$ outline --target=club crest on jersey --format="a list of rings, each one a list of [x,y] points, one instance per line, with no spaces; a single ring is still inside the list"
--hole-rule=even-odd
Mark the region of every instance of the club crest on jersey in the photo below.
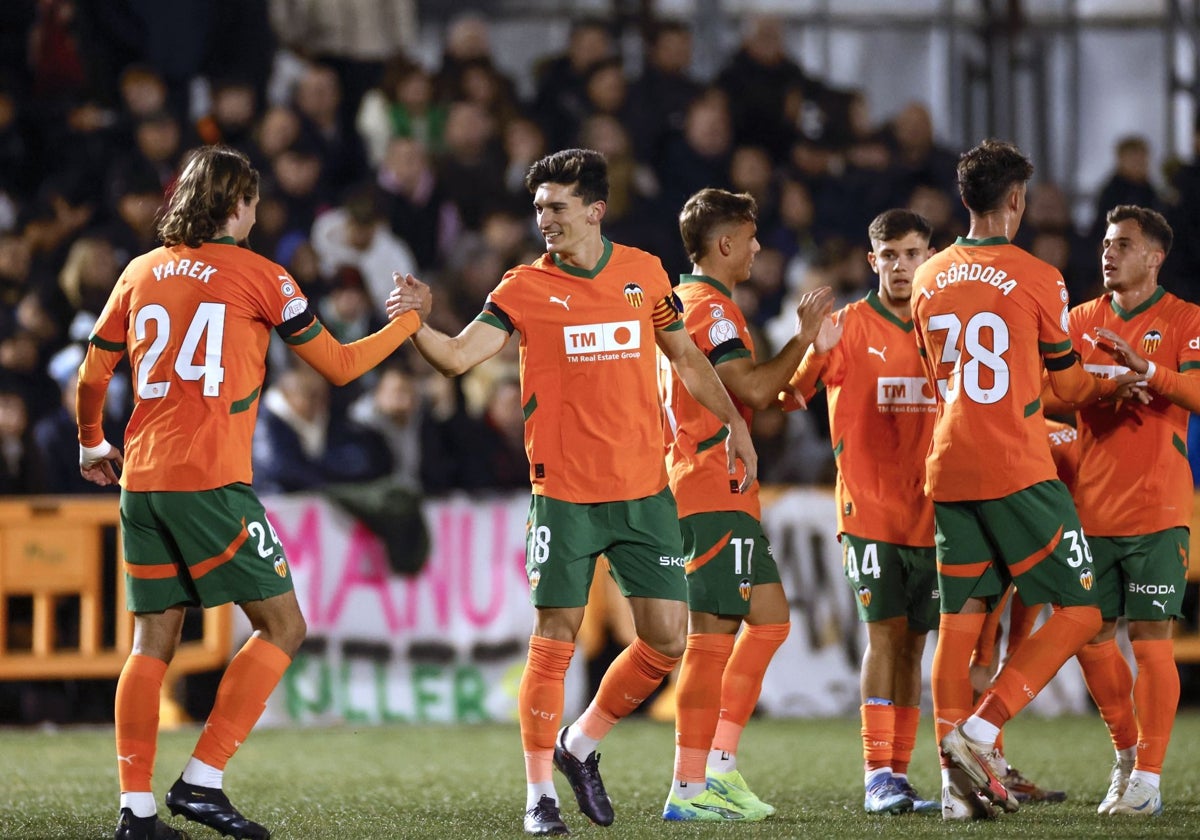
[[[869,588],[865,586],[860,586],[857,591],[857,599],[864,609],[870,606],[872,599],[872,594]]]
[[[644,293],[642,288],[636,283],[630,283],[624,285],[623,294],[632,307],[639,308],[644,304]]]
[[[739,593],[743,600],[748,602],[751,598],[752,586],[750,580],[744,577],[739,583]]]
[[[1085,590],[1090,591],[1094,585],[1094,577],[1093,572],[1089,569],[1084,569],[1079,576],[1080,584]]]
[[[529,575],[530,590],[535,591],[539,584],[541,577],[541,571],[535,568]]]
[[[288,572],[286,560],[282,557],[277,557],[273,565],[274,570],[279,577],[286,578]]]
[[[1147,355],[1155,353],[1162,343],[1162,335],[1160,331],[1156,329],[1150,329],[1142,338],[1142,348]]]

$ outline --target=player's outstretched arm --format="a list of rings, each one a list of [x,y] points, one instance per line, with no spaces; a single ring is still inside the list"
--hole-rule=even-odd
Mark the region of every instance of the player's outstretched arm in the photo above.
[[[434,368],[447,377],[458,376],[499,352],[508,340],[508,332],[476,319],[470,323],[454,338],[427,325],[422,326],[413,336],[413,342],[418,351]],[[389,297],[386,309],[390,318],[395,318],[414,306],[415,297],[428,292],[428,286],[410,275],[397,283],[397,287]]]
[[[816,393],[817,383],[829,365],[829,354],[841,339],[845,325],[844,313],[825,314],[822,319],[818,331],[802,361],[788,382],[788,388],[784,391],[783,410],[793,410],[797,408],[805,408],[808,400]]]
[[[729,472],[734,474],[736,461],[741,460],[745,469],[745,476],[740,487],[745,492],[757,478],[757,456],[747,427],[731,401],[724,385],[702,352],[698,349],[684,330],[656,330],[657,344],[674,368],[676,374],[693,397],[725,424],[729,432],[726,442]]]
[[[313,314],[293,325],[292,333],[284,337],[285,343],[301,358],[334,385],[344,385],[372,369],[389,356],[417,331],[431,307],[431,296],[427,286],[420,284],[421,288],[413,292],[403,306],[397,306],[394,318],[379,331],[344,346],[323,327]],[[408,274],[406,279],[419,283]],[[396,276],[396,283],[404,282]]]
[[[785,387],[821,328],[822,323],[832,311],[833,296],[830,287],[822,287],[802,295],[797,310],[797,330],[774,357],[757,363],[745,356],[721,363],[717,368],[718,375],[728,390],[745,405],[754,409],[764,409],[776,403],[780,391]]]

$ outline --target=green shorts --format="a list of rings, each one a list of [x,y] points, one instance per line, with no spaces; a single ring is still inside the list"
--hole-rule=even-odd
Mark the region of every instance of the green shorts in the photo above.
[[[210,607],[226,603],[259,600],[292,591],[293,584],[285,553],[260,501],[248,484],[233,484],[217,489],[194,492],[133,492],[122,489],[120,502],[121,530],[124,550],[127,608],[133,612],[158,612],[179,604]]]
[[[1068,490],[1061,481],[1049,479],[1002,498],[990,500],[935,503],[935,538],[942,613],[958,613],[969,598],[984,598],[990,609],[1012,580],[1027,605],[1046,603],[1065,606],[1094,606],[1099,602],[1092,556]]]
[[[935,550],[931,547],[913,547],[868,540],[844,532],[841,536],[844,575],[855,597],[859,619],[866,623],[902,617],[907,617],[909,629],[915,632],[925,632],[935,629],[939,622],[939,593]]]
[[[1131,620],[1150,621],[1182,618],[1182,607],[1189,557],[1189,530],[1183,527],[1176,527],[1153,533],[1126,537],[1090,537],[1089,541],[1094,558],[1101,613],[1106,620],[1114,620],[1123,616]]]
[[[586,605],[597,558],[601,553],[607,557],[611,574],[625,596],[687,601],[687,588],[676,504],[668,487],[655,495],[635,500],[585,504],[570,503],[535,494],[531,500],[526,539],[526,566],[531,602],[538,607],[577,607]]]
[[[690,611],[727,616],[745,616],[749,612],[753,586],[780,582],[780,576],[770,546],[759,521],[745,512],[699,512],[680,520],[687,576],[688,602]]]

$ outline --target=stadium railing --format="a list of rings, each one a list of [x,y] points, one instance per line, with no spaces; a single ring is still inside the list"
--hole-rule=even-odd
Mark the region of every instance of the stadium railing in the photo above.
[[[0,681],[117,678],[133,642],[133,616],[126,609],[120,545],[118,496],[95,497],[41,496],[0,500]],[[233,629],[231,605],[203,611],[201,638],[181,642],[164,683],[159,717],[166,727],[188,720],[178,697],[178,679],[186,674],[223,668],[231,655]]]

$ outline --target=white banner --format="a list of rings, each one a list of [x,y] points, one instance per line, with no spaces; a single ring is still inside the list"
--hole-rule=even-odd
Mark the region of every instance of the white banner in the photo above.
[[[420,573],[409,578],[391,573],[382,543],[362,525],[319,496],[271,497],[263,501],[286,551],[308,627],[308,641],[269,702],[262,722],[267,725],[340,722],[375,723],[398,721],[463,723],[515,719],[517,690],[533,620],[524,568],[524,539],[529,495],[522,493],[488,499],[455,498],[427,502],[423,508],[431,539],[430,558]],[[790,489],[764,503],[763,519],[792,609],[792,631],[767,672],[760,701],[763,711],[773,716],[825,716],[857,713],[859,668],[866,639],[842,574],[832,493],[819,489]],[[1087,708],[1086,690],[1073,660],[1033,705],[1046,713]],[[574,717],[587,701],[583,655],[578,651],[567,678],[565,718]],[[932,634],[925,655],[925,706],[929,707],[928,678],[935,638]],[[250,631],[239,611],[241,639]]]

